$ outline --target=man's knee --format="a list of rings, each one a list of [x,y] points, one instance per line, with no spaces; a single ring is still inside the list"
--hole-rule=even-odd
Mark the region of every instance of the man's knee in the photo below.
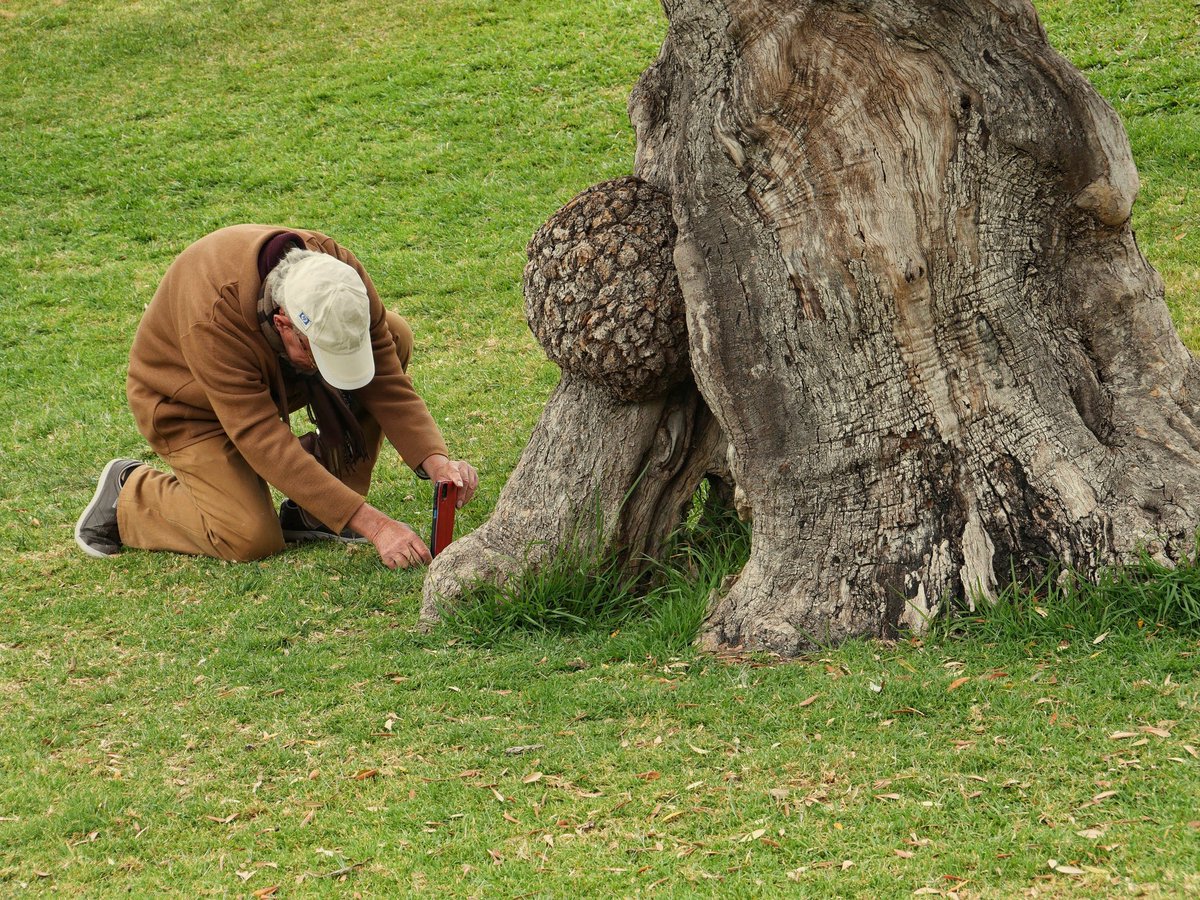
[[[386,320],[396,345],[397,352],[402,368],[406,371],[411,358],[414,340],[412,330],[404,318],[391,311],[386,311]]]
[[[276,554],[285,547],[281,528],[277,519],[273,518],[271,520],[257,523],[257,527],[241,528],[235,531],[225,530],[219,535],[210,532],[209,537],[217,557],[230,562],[251,562]]]

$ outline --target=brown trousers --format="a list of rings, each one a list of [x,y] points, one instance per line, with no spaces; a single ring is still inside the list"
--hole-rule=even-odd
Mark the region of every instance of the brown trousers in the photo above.
[[[269,485],[250,467],[227,436],[220,434],[163,456],[172,471],[167,473],[144,465],[134,470],[121,491],[118,504],[118,525],[122,544],[131,547],[209,556],[231,561],[251,561],[279,552],[285,544]],[[339,478],[347,485],[365,497],[382,444],[382,429],[371,416],[362,419],[368,456]],[[413,346],[413,335],[408,325],[398,314],[386,313],[402,367],[407,370]]]

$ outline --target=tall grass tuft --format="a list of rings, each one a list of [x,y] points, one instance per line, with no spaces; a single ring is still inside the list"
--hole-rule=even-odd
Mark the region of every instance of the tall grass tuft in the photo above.
[[[705,507],[699,494],[696,508],[668,542],[660,559],[650,560],[633,575],[615,552],[596,554],[587,539],[579,539],[545,562],[527,568],[502,584],[482,583],[469,589],[445,618],[445,628],[458,638],[480,646],[499,646],[524,637],[548,635],[602,637],[606,656],[628,659],[671,658],[686,653],[702,625],[711,596],[727,576],[740,570],[749,554],[749,528],[730,513]]]
[[[1002,591],[996,601],[969,617],[949,619],[942,624],[948,633],[970,635],[995,640],[1042,640],[1086,633],[1144,633],[1167,629],[1188,633],[1200,633],[1200,558],[1171,568],[1143,553],[1136,562],[1104,571],[1094,584],[1065,571],[1053,569],[1036,581],[1014,582]]]

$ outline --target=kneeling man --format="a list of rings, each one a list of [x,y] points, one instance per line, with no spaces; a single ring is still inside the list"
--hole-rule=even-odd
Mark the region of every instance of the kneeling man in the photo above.
[[[385,310],[367,273],[351,252],[319,232],[259,225],[236,225],[216,231],[188,247],[170,266],[137,330],[130,357],[126,394],[141,433],[173,471],[166,473],[135,460],[113,459],[102,472],[94,497],[76,524],[76,543],[91,556],[111,557],[123,546],[204,555],[235,561],[255,560],[280,551],[286,541],[323,539],[372,542],[389,569],[430,561],[428,546],[413,530],[364,502],[384,436],[419,476],[456,483],[461,505],[472,497],[479,480],[475,469],[466,462],[451,460],[438,428],[406,372],[414,339],[403,318]],[[289,427],[289,414],[307,406],[317,431],[298,438]],[[269,485],[288,497],[276,513]]]

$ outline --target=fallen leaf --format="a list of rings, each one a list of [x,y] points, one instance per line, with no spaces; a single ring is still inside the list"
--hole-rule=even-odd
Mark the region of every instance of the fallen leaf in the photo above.
[[[892,852],[898,857],[904,859],[909,859],[914,857],[916,855],[911,851],[896,849]]]
[[[239,813],[233,813],[226,817],[222,818],[210,815],[206,815],[205,818],[213,822],[220,824],[230,824],[238,818]]]
[[[954,691],[970,681],[970,677],[960,677],[952,681],[947,688],[947,692]]]
[[[700,755],[709,755],[712,751],[707,749],[701,748],[691,744],[688,744],[689,749],[696,753]]]
[[[650,782],[658,780],[661,776],[660,772],[653,770],[637,774],[634,777],[644,781]]]
[[[505,755],[519,755],[531,752],[543,748],[544,744],[534,744],[532,745],[521,745],[510,747],[504,750]]]
[[[1171,736],[1171,732],[1163,728],[1152,726],[1141,726],[1140,731],[1162,738],[1168,738]]]
[[[1192,757],[1200,758],[1200,752],[1195,747],[1190,745],[1184,744],[1182,746],[1185,751],[1189,753]]]
[[[1079,836],[1091,840],[1095,840],[1103,837],[1105,833],[1103,829],[1095,828],[1090,828],[1074,832]]]
[[[315,816],[315,810],[310,810],[303,818],[300,824],[301,827],[305,827],[311,824]]]
[[[253,892],[253,896],[262,900],[265,898],[269,898],[274,896],[278,890],[279,886],[277,885],[272,885]]]
[[[239,870],[234,873],[244,882],[252,878],[255,872],[251,871],[243,871]]]
[[[1138,737],[1138,732],[1118,731],[1109,735],[1109,740],[1121,740]]]
[[[740,842],[745,843],[757,840],[765,835],[767,829],[763,828],[755,830],[751,833],[744,836],[740,839]]]
[[[1109,633],[1107,631],[1102,633],[1092,640],[1092,644],[1097,645],[1101,643],[1108,637]]]
[[[889,793],[883,794],[875,795],[875,799],[883,801],[889,801],[887,800],[897,801],[901,799],[901,795],[897,793]]]
[[[841,864],[841,869],[844,871],[854,866],[854,862],[850,860],[844,860]]]
[[[1056,860],[1052,859],[1048,861],[1048,867],[1057,873],[1069,875],[1082,875],[1086,873],[1083,870],[1074,866],[1061,864]]]
[[[353,775],[351,780],[363,780],[372,779],[378,777],[380,773],[378,769],[363,769]]]
[[[801,701],[798,705],[801,708],[807,707],[813,703],[819,698],[820,694],[819,693],[811,696]]]
[[[488,849],[487,851],[489,855],[492,859],[494,865],[500,865],[503,863],[503,859],[500,853],[492,849]]]
[[[519,820],[507,812],[503,812],[503,818],[510,823],[519,825],[520,824]]]
[[[543,772],[532,772],[524,777],[522,780],[524,784],[531,784],[540,781],[543,777]]]
[[[943,891],[930,887],[917,888],[913,893],[914,896],[944,896]]]

